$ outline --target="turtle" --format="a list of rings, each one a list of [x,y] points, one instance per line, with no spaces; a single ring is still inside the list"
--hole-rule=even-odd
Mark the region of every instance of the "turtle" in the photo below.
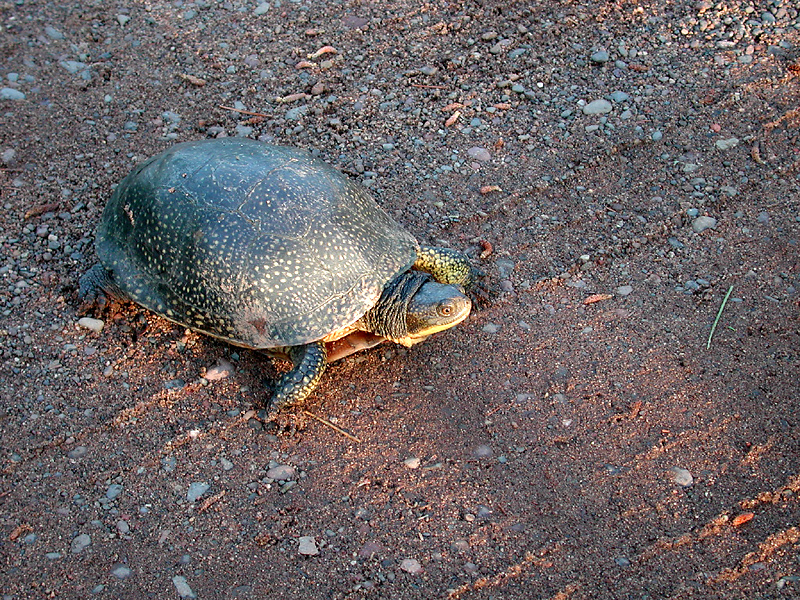
[[[289,359],[293,365],[277,382],[267,408],[270,416],[299,405],[314,391],[328,363],[386,340],[409,346],[465,320],[473,305],[466,292],[481,274],[463,253],[447,248],[421,245],[379,206],[366,189],[306,150],[243,138],[219,138],[179,143],[135,167],[118,185],[104,209],[94,240],[99,261],[80,278],[79,294],[83,312],[112,300],[132,301],[175,323],[233,344]]]

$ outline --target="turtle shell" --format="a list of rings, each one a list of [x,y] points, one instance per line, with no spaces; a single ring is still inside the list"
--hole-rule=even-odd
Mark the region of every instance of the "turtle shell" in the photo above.
[[[178,144],[135,168],[118,186],[105,209],[96,237],[97,254],[117,286],[132,300],[173,321],[242,346],[257,348],[298,345],[321,339],[354,323],[376,303],[386,283],[411,267],[416,258],[417,242],[378,206],[366,190],[306,151],[243,139],[225,138]]]

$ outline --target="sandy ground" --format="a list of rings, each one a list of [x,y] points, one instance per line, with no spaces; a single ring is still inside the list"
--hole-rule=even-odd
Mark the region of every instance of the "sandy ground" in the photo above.
[[[0,590],[4,598],[337,598],[449,599],[790,598],[800,595],[800,333],[798,325],[800,198],[798,127],[800,16],[793,2],[425,2],[56,2],[17,0],[0,2],[0,206],[0,462]],[[178,141],[235,134],[309,149],[369,187],[377,200],[421,241],[467,250],[484,272],[496,298],[461,325],[411,349],[383,346],[334,364],[305,409],[339,426],[347,436],[309,417],[294,433],[281,433],[261,418],[271,382],[283,368],[263,356],[186,331],[130,304],[106,315],[99,334],[77,326],[77,278],[94,262],[93,233],[113,186],[138,162]],[[710,330],[731,288],[710,342]]]

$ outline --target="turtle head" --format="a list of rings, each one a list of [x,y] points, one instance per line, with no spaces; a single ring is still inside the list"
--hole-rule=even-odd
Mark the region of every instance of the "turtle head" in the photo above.
[[[387,339],[406,346],[410,346],[422,341],[430,335],[454,326],[462,321],[469,315],[472,304],[460,285],[439,283],[431,279],[429,275],[418,271],[410,270],[400,275],[387,285],[379,301],[362,319],[363,329]]]
[[[469,315],[472,304],[459,285],[444,284],[433,281],[428,281],[415,293],[408,304],[406,314],[406,322],[408,334],[405,338],[393,340],[404,345],[409,346],[422,341],[430,335],[457,325]]]

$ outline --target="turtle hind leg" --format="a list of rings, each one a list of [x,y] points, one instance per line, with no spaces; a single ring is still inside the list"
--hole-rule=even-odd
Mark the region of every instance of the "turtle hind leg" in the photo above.
[[[324,342],[319,341],[308,344],[283,348],[274,350],[287,354],[293,364],[293,368],[278,380],[269,408],[270,418],[274,417],[279,411],[301,403],[310,395],[317,386],[327,365],[327,354]]]
[[[102,312],[112,302],[128,300],[128,296],[124,293],[114,281],[112,273],[98,263],[89,269],[79,280],[78,296],[80,301],[79,314],[85,314],[95,307],[99,308]]]

